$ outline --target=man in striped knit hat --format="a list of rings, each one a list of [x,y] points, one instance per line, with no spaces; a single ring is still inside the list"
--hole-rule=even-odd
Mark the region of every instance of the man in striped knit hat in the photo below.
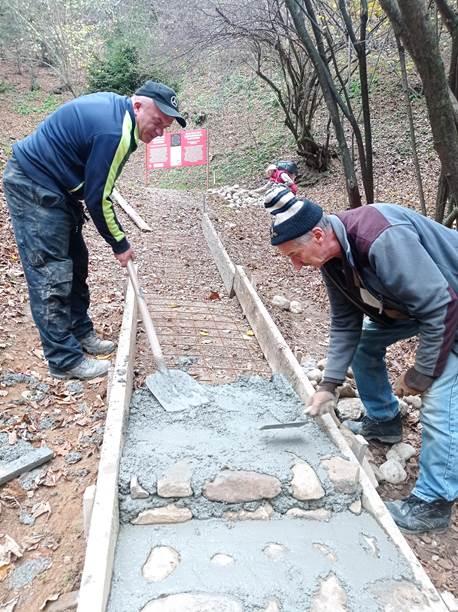
[[[402,440],[402,426],[397,396],[421,395],[422,444],[418,478],[411,494],[406,499],[386,503],[389,511],[400,528],[409,533],[446,529],[449,525],[453,503],[458,497],[458,339],[458,233],[409,209],[392,204],[374,204],[327,216],[320,206],[307,200],[299,200],[287,189],[277,185],[266,194],[265,207],[272,214],[271,243],[285,256],[289,257],[295,270],[310,266],[319,269],[326,285],[331,307],[331,333],[326,366],[322,382],[310,400],[307,412],[314,416],[322,414],[336,405],[338,386],[343,383],[348,367],[352,366],[359,393],[367,414],[360,420],[343,422],[349,429],[367,439],[392,444]],[[395,342],[415,336],[419,339],[414,365],[399,377],[392,390],[385,364],[386,348]]]

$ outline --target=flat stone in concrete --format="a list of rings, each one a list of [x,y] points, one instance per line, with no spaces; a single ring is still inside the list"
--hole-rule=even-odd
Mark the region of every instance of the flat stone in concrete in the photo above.
[[[281,490],[281,483],[276,477],[251,471],[242,470],[236,471],[225,470],[219,473],[213,481],[209,483],[204,487],[203,494],[208,500],[232,503],[240,503],[273,498],[279,494]]]
[[[191,485],[192,468],[187,461],[179,461],[168,468],[163,477],[158,480],[157,485],[157,492],[160,497],[170,498],[173,497],[186,497],[192,495],[193,491]]]
[[[345,493],[352,493],[358,488],[358,480],[359,466],[347,460],[340,457],[333,457],[329,459],[322,460],[322,464],[328,472],[329,477],[337,491]]]
[[[291,483],[293,497],[299,500],[305,501],[309,500],[320,499],[325,496],[325,492],[320,481],[312,467],[307,462],[302,462],[294,465],[292,469],[293,475]]]
[[[139,514],[137,518],[132,521],[132,524],[136,525],[155,524],[162,524],[179,523],[187,521],[192,518],[192,514],[190,510],[186,508],[182,508],[178,507],[174,504],[170,504],[164,507],[145,510]]]

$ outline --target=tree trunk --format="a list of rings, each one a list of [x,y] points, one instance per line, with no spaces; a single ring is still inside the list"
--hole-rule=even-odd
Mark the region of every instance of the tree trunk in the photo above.
[[[292,17],[295,27],[297,33],[305,47],[310,58],[314,65],[328,110],[333,124],[339,148],[342,156],[342,160],[346,181],[346,186],[350,207],[355,208],[361,206],[361,197],[355,172],[346,140],[343,127],[336,102],[330,88],[328,78],[327,69],[318,51],[315,47],[306,29],[303,10],[299,4],[298,0],[286,0],[286,5]]]

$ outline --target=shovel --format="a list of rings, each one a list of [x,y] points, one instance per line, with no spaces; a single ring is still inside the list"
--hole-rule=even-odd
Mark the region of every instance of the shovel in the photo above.
[[[127,270],[137,298],[139,308],[152,353],[158,370],[152,374],[148,375],[145,382],[148,388],[165,410],[169,412],[174,412],[186,410],[207,403],[209,399],[204,392],[201,385],[185,372],[177,369],[169,370],[166,365],[153,323],[141,289],[133,262],[129,260],[127,264]]]
[[[302,427],[306,425],[306,421],[296,421],[298,422],[280,423],[270,424],[261,426],[259,429],[262,430],[272,430],[281,429],[298,428]]]

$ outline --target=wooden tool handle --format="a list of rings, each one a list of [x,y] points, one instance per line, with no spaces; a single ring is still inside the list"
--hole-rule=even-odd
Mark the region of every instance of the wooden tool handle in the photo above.
[[[161,372],[165,372],[167,370],[164,358],[162,352],[152,320],[138,280],[137,274],[132,260],[129,260],[127,264],[127,270],[137,298],[139,308],[145,329],[149,342],[154,359],[158,368]]]

